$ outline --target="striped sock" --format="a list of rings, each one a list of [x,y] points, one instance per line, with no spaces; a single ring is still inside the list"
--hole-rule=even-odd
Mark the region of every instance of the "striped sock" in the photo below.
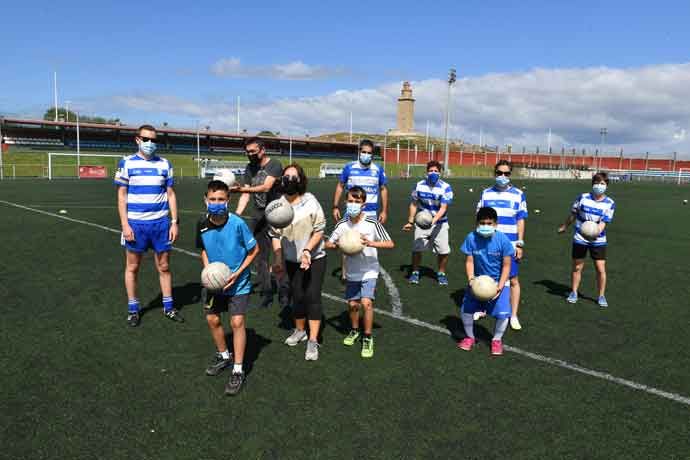
[[[128,312],[131,313],[136,313],[138,312],[140,308],[139,299],[135,298],[131,299],[128,299]]]
[[[165,312],[171,311],[173,308],[173,297],[171,296],[164,296],[162,299],[163,307]]]

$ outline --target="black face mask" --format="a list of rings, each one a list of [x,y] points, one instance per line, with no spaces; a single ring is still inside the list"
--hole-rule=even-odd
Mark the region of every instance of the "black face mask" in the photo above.
[[[281,180],[281,186],[284,193],[288,195],[293,195],[298,193],[299,179],[295,177],[291,176],[283,176]]]
[[[252,166],[256,166],[260,164],[261,160],[258,156],[257,154],[250,154],[252,155],[247,155],[249,161]]]

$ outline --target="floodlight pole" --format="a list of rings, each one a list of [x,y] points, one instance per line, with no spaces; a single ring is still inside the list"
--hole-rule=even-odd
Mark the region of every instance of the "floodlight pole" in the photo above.
[[[237,109],[236,119],[236,123],[237,127],[236,127],[238,136],[240,133],[240,96],[237,96],[237,105],[236,109]]]
[[[601,128],[600,132],[601,138],[601,152],[599,156],[599,162],[598,166],[595,162],[595,169],[600,169],[601,162],[601,158],[604,154],[604,147],[606,140],[607,132],[607,128],[603,127],[605,128]]]
[[[77,174],[78,180],[80,177],[80,172],[79,174],[80,168],[80,124],[79,113],[80,112],[76,111],[76,128],[77,150]]]
[[[199,120],[197,120],[196,123],[196,130],[197,152],[197,161],[198,177],[201,178],[201,174],[200,155],[200,135],[199,131],[200,127],[199,124]]]
[[[444,175],[447,177],[449,173],[449,127],[450,121],[451,99],[451,92],[453,84],[456,82],[456,69],[451,68],[449,72],[448,82],[447,101],[446,113],[445,128],[445,136],[444,159]]]
[[[293,146],[292,141],[292,136],[290,136],[289,139],[289,163],[292,164],[292,150]]]
[[[4,123],[4,119],[0,116],[0,180],[4,180],[3,156],[3,145],[2,124]]]
[[[58,100],[57,79],[57,73],[55,70],[54,75],[54,98],[55,114],[54,121],[57,122],[58,120]]]
[[[388,131],[386,131],[384,135],[384,143],[382,155],[382,161],[384,170],[384,174],[385,174],[386,160],[387,137]]]

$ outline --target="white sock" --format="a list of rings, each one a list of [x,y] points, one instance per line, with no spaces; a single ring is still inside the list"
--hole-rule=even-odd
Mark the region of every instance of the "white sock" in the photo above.
[[[233,368],[233,373],[243,373],[243,367],[242,363],[234,363]]]
[[[502,338],[507,328],[509,322],[509,318],[504,318],[502,319],[497,319],[496,321],[495,330],[493,338],[493,340],[502,340]]]
[[[473,314],[465,313],[461,313],[461,317],[465,332],[465,334],[469,337],[473,339],[475,338],[473,330],[474,319],[473,318]]]
[[[221,355],[223,359],[228,360],[230,359],[230,354],[229,350],[225,350],[225,351],[220,352],[220,356]]]

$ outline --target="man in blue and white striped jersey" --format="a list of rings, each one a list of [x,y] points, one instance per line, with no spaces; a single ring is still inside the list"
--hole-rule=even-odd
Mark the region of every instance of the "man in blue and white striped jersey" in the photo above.
[[[598,294],[597,302],[602,309],[608,307],[605,292],[607,279],[605,266],[607,242],[606,227],[613,219],[615,208],[615,201],[605,194],[609,181],[606,172],[598,172],[592,176],[592,192],[581,193],[571,206],[571,213],[563,224],[557,230],[562,234],[571,223],[576,222],[572,248],[572,290],[566,301],[575,304],[578,299],[578,290],[584,265],[584,260],[588,251],[593,260],[597,274]],[[599,234],[594,240],[588,239],[580,233],[580,228],[585,221],[592,221],[598,224]]]
[[[155,155],[156,147],[156,129],[150,125],[144,125],[138,128],[136,139],[139,149],[137,153],[120,160],[114,181],[118,189],[118,211],[122,228],[122,244],[126,250],[125,285],[128,298],[128,324],[133,327],[138,326],[140,322],[140,304],[137,295],[137,276],[143,255],[150,247],[154,250],[156,267],[158,271],[164,313],[166,317],[174,321],[183,322],[183,318],[174,307],[172,292],[172,277],[169,268],[169,256],[172,245],[178,235],[177,201],[173,186],[173,170],[169,161]]]
[[[483,207],[490,207],[496,210],[498,217],[498,230],[506,235],[515,247],[515,254],[511,266],[510,277],[510,297],[512,313],[510,323],[512,329],[517,330],[522,328],[518,318],[521,289],[518,276],[519,272],[519,264],[523,258],[525,227],[525,221],[528,215],[527,206],[524,192],[511,184],[512,164],[505,160],[499,160],[494,168],[495,178],[495,185],[484,190],[476,207],[477,211]]]
[[[453,201],[453,192],[451,186],[440,178],[441,172],[441,164],[436,161],[429,161],[427,165],[427,177],[423,180],[418,182],[412,192],[409,208],[408,222],[403,226],[403,231],[410,231],[415,227],[411,273],[408,279],[411,284],[418,284],[420,279],[419,268],[423,252],[431,248],[438,258],[438,264],[437,281],[439,285],[444,286],[449,285],[446,273],[447,265],[450,252],[448,216],[447,215],[448,207]],[[433,216],[431,228],[423,229],[413,223],[415,216],[419,209],[429,211]]]

